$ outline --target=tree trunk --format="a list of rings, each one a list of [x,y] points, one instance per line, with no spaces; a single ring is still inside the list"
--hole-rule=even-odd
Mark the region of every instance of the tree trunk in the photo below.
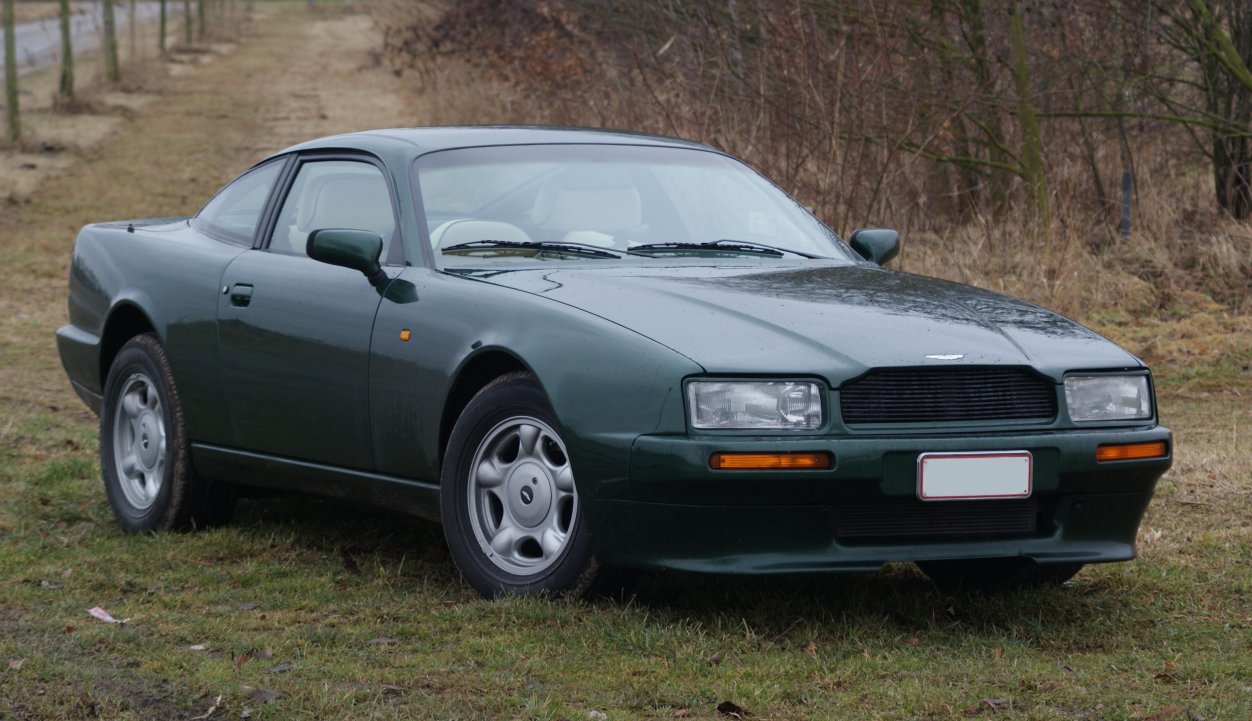
[[[111,82],[116,82],[120,80],[120,71],[119,64],[113,0],[103,0],[103,24],[105,36],[104,49],[106,78]]]
[[[158,41],[159,51],[162,56],[166,55],[167,14],[167,0],[160,0],[159,5],[159,36]]]
[[[206,36],[206,15],[205,0],[197,0],[197,19],[198,37],[202,42]]]
[[[1238,1],[1217,7],[1224,17],[1218,17],[1200,0],[1190,1],[1202,25],[1207,53],[1201,60],[1207,91],[1207,105],[1210,113],[1223,121],[1224,127],[1215,127],[1210,131],[1216,200],[1218,206],[1235,218],[1245,220],[1252,217],[1252,139],[1247,135],[1252,129],[1252,73],[1248,70],[1252,62],[1252,9]]]
[[[1219,206],[1234,218],[1244,220],[1252,216],[1252,144],[1247,136],[1231,137],[1214,132],[1213,162],[1216,199]]]
[[[5,43],[5,66],[6,110],[8,134],[9,139],[14,142],[20,139],[21,131],[17,77],[17,67],[15,31],[15,19],[14,0],[3,0],[4,31]]]
[[[184,44],[190,46],[193,40],[191,0],[183,0],[183,10],[184,18],[183,22],[184,38]]]
[[[136,12],[136,0],[129,0],[128,9],[128,30],[129,54],[132,62],[137,58],[138,50]]]
[[[1014,4],[1009,27],[1010,68],[1018,100],[1018,119],[1021,135],[1021,176],[1027,187],[1027,202],[1035,232],[1041,236],[1047,232],[1051,221],[1050,197],[1043,166],[1041,134],[1033,103],[1025,44],[1022,1]]]
[[[71,11],[69,0],[59,0],[59,14],[61,45],[61,68],[58,92],[59,98],[63,101],[69,101],[73,99],[74,93],[74,61],[72,44],[71,21]]]

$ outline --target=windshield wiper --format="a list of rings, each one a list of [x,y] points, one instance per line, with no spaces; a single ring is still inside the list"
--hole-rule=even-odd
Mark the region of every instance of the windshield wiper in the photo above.
[[[811,254],[754,242],[726,239],[697,243],[691,242],[674,242],[645,244],[631,247],[628,252],[634,253],[641,252],[645,254],[650,251],[689,250],[703,250],[726,251],[779,257],[785,254],[791,254],[809,258],[815,258],[820,257]]]
[[[488,249],[520,249],[540,251],[549,251],[573,255],[581,255],[590,257],[611,258],[618,259],[622,255],[596,246],[573,243],[565,243],[534,241],[510,241],[486,239],[456,244],[439,250],[444,253],[460,251],[468,251]]]

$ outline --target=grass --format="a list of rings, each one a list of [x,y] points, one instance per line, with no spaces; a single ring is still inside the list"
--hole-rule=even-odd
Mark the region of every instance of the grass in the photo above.
[[[631,600],[590,604],[550,600],[483,601],[460,583],[437,526],[408,518],[304,498],[246,500],[230,526],[190,534],[127,537],[118,532],[104,500],[96,458],[96,422],[72,394],[56,359],[51,332],[64,321],[65,274],[72,234],[81,223],[105,218],[188,213],[234,172],[289,141],[358,126],[422,123],[435,96],[405,96],[390,74],[371,65],[357,15],[305,14],[298,3],[269,7],[237,45],[169,73],[156,73],[137,94],[159,97],[121,121],[121,130],[99,145],[66,151],[72,172],[51,175],[27,196],[0,207],[0,649],[0,719],[190,719],[214,710],[214,719],[370,718],[725,719],[718,706],[729,701],[758,719],[1062,719],[1242,721],[1252,717],[1252,442],[1249,318],[1198,301],[1147,317],[1091,312],[1085,319],[1155,363],[1164,419],[1177,433],[1177,459],[1143,525],[1138,562],[1088,569],[1064,588],[990,596],[941,594],[909,566],[891,566],[878,575],[746,579],[668,575],[646,577]],[[340,38],[335,62],[318,61],[312,39]],[[97,605],[127,624],[106,624],[86,614]]]

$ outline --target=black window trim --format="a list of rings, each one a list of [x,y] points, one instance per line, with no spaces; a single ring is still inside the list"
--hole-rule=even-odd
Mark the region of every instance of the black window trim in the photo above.
[[[380,260],[383,267],[402,267],[406,265],[402,226],[400,222],[398,197],[394,180],[384,162],[376,156],[365,152],[342,149],[318,149],[298,154],[282,176],[276,188],[279,192],[272,195],[252,247],[256,250],[268,250],[273,237],[274,226],[301,167],[307,163],[333,161],[363,162],[375,166],[381,173],[388,187],[395,229],[388,252],[388,257]]]
[[[270,213],[276,191],[282,187],[286,180],[286,176],[290,169],[289,163],[292,156],[288,155],[261,162],[249,168],[224,185],[197,210],[196,214],[189,219],[189,225],[198,232],[219,242],[240,247],[250,247],[255,248],[260,229],[264,226]],[[275,164],[283,164],[262,208],[257,227],[251,240],[242,239],[224,234],[200,221],[200,215],[206,207],[225,191],[244,178]]]

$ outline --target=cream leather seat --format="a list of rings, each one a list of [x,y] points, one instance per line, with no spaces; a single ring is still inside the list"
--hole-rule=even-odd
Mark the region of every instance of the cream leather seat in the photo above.
[[[596,171],[591,168],[549,180],[538,193],[531,212],[531,221],[539,228],[559,234],[561,240],[605,247],[625,247],[625,242],[615,242],[615,236],[642,229],[642,208],[641,197],[629,174],[624,171]]]
[[[431,243],[433,249],[446,248],[459,244],[486,240],[495,240],[509,242],[530,242],[530,238],[520,227],[504,222],[469,219],[458,219],[443,223],[431,232]]]
[[[394,219],[388,186],[380,174],[344,174],[320,177],[310,181],[299,202],[295,228],[290,236],[292,250],[304,255],[308,234],[314,230],[335,228],[340,229],[366,230],[379,234],[383,240],[383,258],[387,258],[387,251],[395,229]]]

